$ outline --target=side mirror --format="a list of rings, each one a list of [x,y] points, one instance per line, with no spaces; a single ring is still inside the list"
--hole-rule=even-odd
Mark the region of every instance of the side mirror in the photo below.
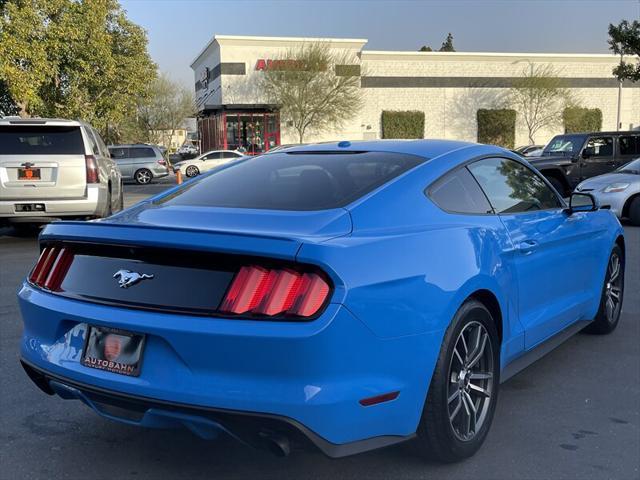
[[[584,148],[581,154],[581,156],[583,159],[587,159],[592,156],[593,156],[594,152],[594,151],[593,147],[586,147],[588,148]]]
[[[595,211],[599,209],[599,204],[595,197],[590,193],[583,193],[575,192],[571,194],[569,203],[569,207],[567,210],[568,214],[570,215],[576,212],[586,212]]]

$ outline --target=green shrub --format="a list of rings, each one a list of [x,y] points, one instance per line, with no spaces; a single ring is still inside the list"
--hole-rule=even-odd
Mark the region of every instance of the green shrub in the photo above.
[[[477,112],[477,142],[482,143],[498,145],[510,149],[514,148],[515,138],[516,111],[511,109],[479,109]]]
[[[425,113],[421,111],[383,111],[381,119],[382,123],[382,139],[415,139],[424,138]]]
[[[602,127],[602,113],[600,109],[596,108],[593,109],[577,107],[566,107],[563,112],[563,118],[565,129],[565,133],[572,133],[593,132],[600,131]]]

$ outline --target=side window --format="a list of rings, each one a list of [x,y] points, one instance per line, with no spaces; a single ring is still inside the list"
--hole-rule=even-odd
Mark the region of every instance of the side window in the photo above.
[[[613,137],[590,137],[585,147],[584,152],[588,155],[587,158],[607,157],[613,155]]]
[[[203,160],[218,160],[222,158],[221,155],[223,155],[219,152],[213,152],[203,157]]]
[[[434,183],[428,190],[429,197],[442,209],[449,212],[456,213],[483,214],[492,213],[492,208],[478,184],[466,168],[460,168],[445,175]]]
[[[619,136],[619,149],[620,155],[640,155],[640,136]]]
[[[153,149],[152,148],[142,147],[131,148],[129,154],[130,158],[153,158],[155,157],[155,153]]]
[[[98,132],[94,128],[94,132],[97,143],[100,150],[103,154],[104,155],[108,155],[109,151],[103,140]]]
[[[223,152],[221,156],[221,158],[226,159],[239,158],[237,157],[241,156],[233,152]]]
[[[496,213],[515,213],[560,208],[562,205],[556,194],[551,190],[540,176],[531,169],[520,163],[510,159],[492,158],[478,161],[469,165],[469,169],[484,191]]]
[[[117,147],[111,147],[109,150],[113,159],[117,161],[120,160],[128,158],[128,150],[127,148]]]
[[[90,128],[85,128],[85,132],[89,140],[93,154],[96,155],[100,155],[100,150],[99,150],[97,142],[94,136],[93,129],[89,127]]]

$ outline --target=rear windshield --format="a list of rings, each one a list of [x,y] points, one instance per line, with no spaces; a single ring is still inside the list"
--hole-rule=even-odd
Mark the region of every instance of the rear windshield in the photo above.
[[[173,205],[192,205],[256,209],[295,210],[317,210],[335,208],[346,205],[426,160],[426,158],[412,155],[378,152],[328,153],[288,153],[282,152],[241,160],[217,171],[158,201]]]
[[[81,154],[85,153],[80,127],[54,126],[0,126],[0,155],[46,155],[69,154]]]

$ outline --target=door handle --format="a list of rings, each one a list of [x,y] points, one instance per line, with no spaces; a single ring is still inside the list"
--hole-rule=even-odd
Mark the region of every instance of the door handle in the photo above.
[[[538,242],[537,242],[533,240],[525,240],[518,244],[518,249],[520,253],[527,255],[533,253],[538,246]]]

